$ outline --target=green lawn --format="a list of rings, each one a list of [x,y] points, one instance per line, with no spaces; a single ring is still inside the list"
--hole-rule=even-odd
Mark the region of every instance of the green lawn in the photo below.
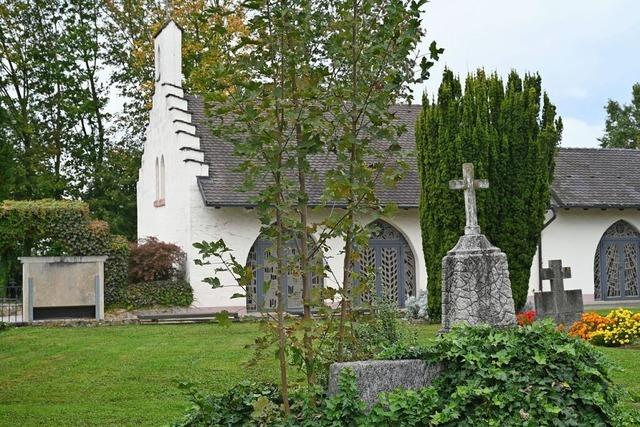
[[[219,390],[244,379],[275,379],[277,374],[275,361],[252,367],[243,366],[251,352],[243,347],[256,335],[256,323],[237,323],[226,327],[215,325],[142,325],[66,328],[26,327],[0,332],[0,426],[67,425],[165,425],[181,414],[186,404],[185,397],[177,387],[178,381],[190,381],[212,390]],[[640,346],[622,349],[604,349],[605,353],[626,371],[616,373],[615,380],[624,385],[638,398],[640,394]],[[415,326],[421,341],[432,340],[439,326]]]

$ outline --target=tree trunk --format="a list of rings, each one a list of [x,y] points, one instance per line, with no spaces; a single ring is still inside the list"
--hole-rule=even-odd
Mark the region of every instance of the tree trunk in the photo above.
[[[276,217],[276,223],[277,231],[276,244],[278,288],[277,293],[278,297],[277,314],[277,320],[278,340],[279,348],[278,350],[280,370],[281,393],[282,395],[284,412],[288,416],[290,412],[288,393],[287,363],[286,352],[287,339],[286,335],[285,315],[285,284],[286,270],[284,260],[284,243],[282,238],[284,231],[282,223],[282,215],[279,208],[277,208]]]

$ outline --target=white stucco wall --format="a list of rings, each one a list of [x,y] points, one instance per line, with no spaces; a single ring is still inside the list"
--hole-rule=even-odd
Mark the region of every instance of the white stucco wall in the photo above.
[[[547,267],[549,260],[558,259],[562,260],[564,266],[571,266],[572,278],[565,281],[565,289],[581,289],[586,301],[592,300],[594,292],[594,259],[597,247],[604,232],[618,220],[624,220],[640,230],[640,210],[634,209],[605,209],[558,209],[557,218],[542,232],[542,255],[543,267]],[[538,261],[538,255],[537,253],[532,265],[529,292],[537,291],[539,284]],[[543,287],[545,291],[550,289],[548,281],[543,281]]]
[[[221,208],[205,207],[199,192],[192,197],[191,237],[193,242],[205,240],[209,241],[221,239],[234,251],[234,255],[242,262],[246,261],[251,247],[260,234],[260,224],[254,210],[235,207],[225,207]],[[223,287],[218,289],[211,289],[209,285],[201,282],[204,278],[215,275],[215,265],[197,266],[192,261],[198,257],[196,248],[189,248],[190,280],[195,294],[195,306],[211,307],[244,306],[246,302],[242,299],[230,299],[234,293],[243,293],[229,273],[217,273]],[[417,209],[401,210],[391,218],[381,218],[402,232],[414,254],[416,262],[416,285],[419,292],[426,291],[427,274],[423,254]],[[330,249],[325,255],[325,260],[333,273],[325,277],[325,286],[336,288],[341,281],[344,258],[342,252],[344,241],[340,238],[335,238],[328,241]],[[326,211],[313,212],[309,218],[312,223],[319,223],[326,215]],[[363,225],[373,221],[374,217],[360,218]]]
[[[174,22],[168,22],[155,39],[156,69],[155,90],[139,176],[137,192],[139,237],[155,236],[161,240],[178,244],[187,252],[187,276],[194,290],[195,306],[214,307],[243,306],[246,302],[241,299],[231,299],[232,294],[242,292],[229,274],[219,273],[223,288],[214,290],[201,280],[214,274],[215,266],[196,266],[193,261],[198,258],[197,250],[192,246],[195,241],[224,239],[239,260],[246,261],[249,250],[259,235],[260,224],[254,211],[250,209],[230,207],[217,208],[205,206],[197,184],[197,177],[209,175],[191,119],[181,85],[182,78],[181,31]],[[622,219],[640,229],[640,210],[634,209],[558,209],[556,219],[542,232],[542,255],[543,267],[552,259],[561,259],[565,265],[572,268],[572,278],[566,282],[567,289],[582,289],[586,302],[594,295],[593,265],[595,252],[603,233],[615,222]],[[419,291],[426,291],[427,273],[423,256],[418,209],[400,209],[392,218],[383,218],[405,236],[414,254],[416,262],[416,284]],[[331,248],[324,259],[334,273],[325,278],[325,286],[336,287],[341,280],[344,257],[341,252],[344,245],[342,239],[334,239],[328,242]],[[165,176],[164,203],[157,203],[155,162],[163,158],[165,163]],[[531,265],[530,294],[539,289],[538,253]],[[320,223],[327,213],[314,211],[310,216],[310,222]],[[372,218],[360,218],[363,224],[372,222]],[[544,281],[544,289],[549,290],[549,283]]]
[[[183,99],[184,93],[181,87],[181,31],[173,22],[169,22],[155,39],[156,57],[156,67],[160,67],[160,72],[156,74],[156,81],[145,142],[137,188],[138,238],[153,236],[163,241],[175,243],[187,251],[193,242],[190,235],[192,198],[197,189],[197,176],[208,176],[208,166],[203,164],[203,155],[199,150],[199,139],[192,135],[195,131],[195,126],[191,124],[191,116],[183,111],[187,109],[187,101]],[[165,163],[164,190],[164,204],[159,206],[156,191],[156,159],[163,159]]]

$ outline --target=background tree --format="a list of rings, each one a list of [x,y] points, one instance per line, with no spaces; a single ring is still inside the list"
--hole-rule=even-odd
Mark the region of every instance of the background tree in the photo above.
[[[165,0],[145,0],[133,2],[124,0],[101,0],[101,58],[109,71],[108,79],[123,104],[113,120],[110,138],[111,148],[107,150],[104,165],[98,176],[101,185],[88,195],[92,212],[109,222],[114,229],[133,239],[136,235],[136,186],[142,150],[154,86],[154,54],[153,45],[154,35],[170,15],[184,30],[182,50],[186,91],[196,91],[202,89],[191,84],[194,73],[206,73],[211,66],[219,61],[223,34],[233,37],[239,36],[244,29],[242,9],[236,9],[234,14],[226,13],[228,3],[211,0],[174,0],[170,2],[170,11]],[[220,27],[225,28],[225,32],[217,31]]]
[[[613,100],[609,100],[605,108],[607,115],[605,127],[605,133],[603,137],[599,139],[602,148],[627,148],[640,149],[640,83],[635,83],[632,88],[632,98],[630,104],[622,104]]]
[[[459,178],[462,163],[471,161],[475,165],[478,177],[490,179],[490,189],[477,194],[480,226],[492,243],[501,248],[508,256],[510,275],[516,308],[521,308],[526,300],[530,268],[550,198],[549,189],[553,175],[554,155],[561,136],[562,124],[546,94],[542,93],[540,76],[526,74],[523,80],[515,71],[511,72],[505,85],[496,74],[488,76],[481,70],[467,77],[464,92],[459,79],[449,70],[445,70],[437,99],[432,102],[425,95],[421,114],[417,126],[417,144],[422,187],[420,212],[424,251],[428,274],[428,302],[431,319],[441,318],[441,259],[454,245],[464,229],[464,205],[461,193],[448,190],[448,180]]]
[[[133,239],[136,235],[136,186],[141,152],[153,87],[153,35],[166,18],[165,2],[151,0],[138,2],[102,0],[98,2],[91,0],[0,0],[0,170],[0,197],[4,199],[75,198],[88,202],[94,215],[109,222],[113,231]],[[243,28],[242,18],[235,15],[213,13],[220,2],[200,0],[175,0],[172,14],[185,28],[185,75],[188,83],[193,70],[197,68],[203,72],[218,58],[220,33],[212,30],[214,22],[232,27],[231,37]],[[121,114],[112,114],[115,105],[107,105],[110,97],[124,101]]]

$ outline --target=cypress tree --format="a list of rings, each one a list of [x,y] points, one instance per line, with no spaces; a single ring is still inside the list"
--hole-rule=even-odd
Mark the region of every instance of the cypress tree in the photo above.
[[[482,70],[467,76],[463,93],[460,79],[450,70],[445,70],[437,98],[433,100],[423,97],[423,108],[417,124],[416,134],[420,175],[422,184],[420,211],[424,253],[428,274],[429,313],[435,320],[441,316],[441,262],[447,251],[452,248],[463,231],[465,222],[462,192],[451,192],[448,187],[449,180],[459,178],[463,162],[474,162],[478,177],[490,179],[490,189],[477,193],[479,223],[487,237],[507,254],[514,299],[517,308],[521,308],[526,300],[530,269],[550,198],[549,188],[553,175],[554,155],[561,136],[562,123],[548,97],[541,89],[541,79],[537,74],[520,77],[515,71],[511,72],[505,84],[496,73],[488,75]]]

